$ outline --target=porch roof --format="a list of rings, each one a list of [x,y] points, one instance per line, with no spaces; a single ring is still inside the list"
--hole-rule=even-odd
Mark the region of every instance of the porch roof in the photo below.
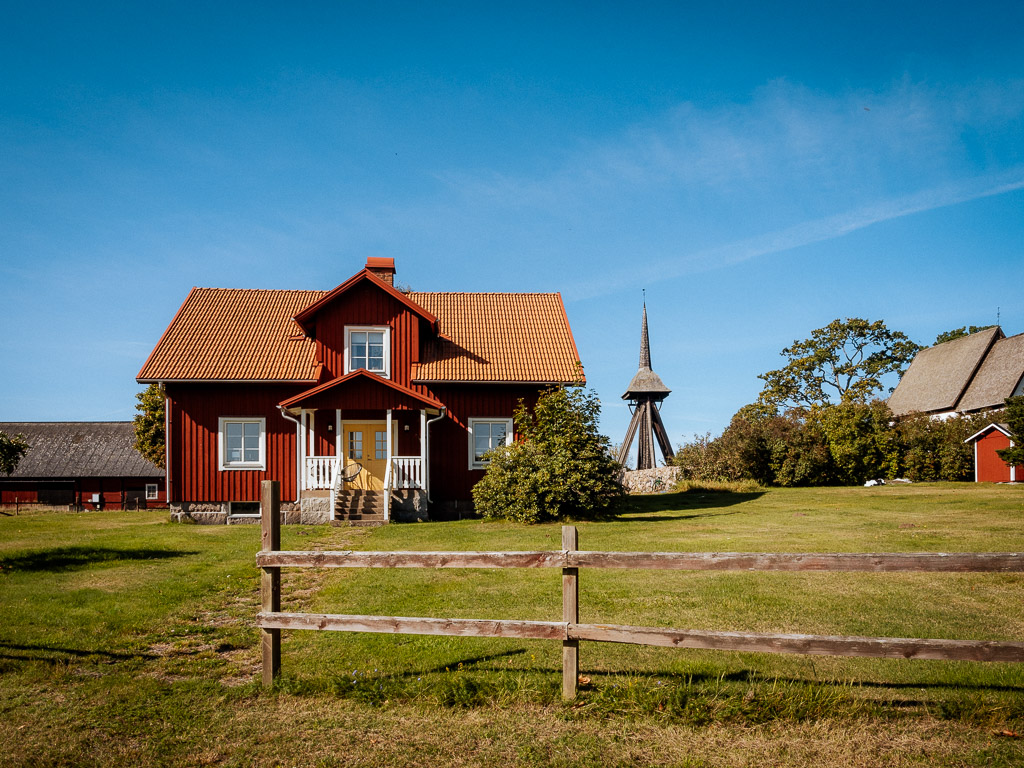
[[[280,406],[287,409],[299,407],[314,408],[335,408],[344,407],[358,409],[411,409],[430,408],[439,410],[444,407],[442,403],[430,395],[418,392],[360,368],[348,374],[312,388],[281,402]]]

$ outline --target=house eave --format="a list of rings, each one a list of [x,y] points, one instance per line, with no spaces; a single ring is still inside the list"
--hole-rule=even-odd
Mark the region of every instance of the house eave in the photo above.
[[[189,378],[185,379],[151,378],[144,379],[136,378],[137,383],[142,384],[224,384],[270,384],[293,385],[303,385],[316,384],[318,380],[314,378],[306,379],[201,379]]]
[[[490,380],[468,379],[414,379],[412,383],[421,385],[438,384],[483,385],[507,385],[540,386],[563,386],[586,385],[586,380]]]
[[[1002,433],[1007,437],[1012,439],[1012,435],[1004,425],[996,423],[991,423],[973,435],[967,438],[962,442],[967,443],[973,442],[985,434],[994,429]]]

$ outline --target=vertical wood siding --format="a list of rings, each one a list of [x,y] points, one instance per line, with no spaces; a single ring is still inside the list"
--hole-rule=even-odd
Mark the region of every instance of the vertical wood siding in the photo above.
[[[167,384],[167,392],[170,404],[171,501],[210,502],[235,501],[258,501],[260,497],[260,482],[267,479],[281,481],[281,499],[296,499],[296,425],[281,416],[276,406],[279,402],[300,392],[302,388],[294,385],[234,384]],[[218,470],[218,421],[219,417],[262,417],[266,419],[266,440],[267,470]]]
[[[471,489],[483,476],[484,470],[469,470],[469,443],[468,418],[511,418],[521,398],[532,408],[539,394],[539,387],[523,385],[434,385],[431,390],[433,395],[448,406],[446,417],[430,427],[431,439],[430,471],[431,479],[431,496],[436,501],[467,501],[471,499]]]
[[[990,432],[977,440],[977,473],[979,482],[1010,482],[1010,468],[998,455],[995,451],[1010,448],[1010,440],[1007,436],[993,428]],[[1017,466],[1016,481],[1024,480],[1024,466]]]
[[[103,509],[135,509],[135,500],[127,498],[130,493],[139,495],[139,509],[166,507],[167,503],[164,478],[158,477],[131,477],[45,478],[34,479],[28,478],[12,481],[0,481],[0,504],[6,505],[38,503],[52,503],[56,506],[74,503],[81,493],[83,508],[94,509],[96,505],[91,502],[92,493],[101,493]],[[67,491],[68,500],[63,502],[46,502],[47,490],[60,489]],[[158,499],[145,500],[145,484],[158,484]]]
[[[390,353],[390,376],[392,380],[406,387],[411,387],[411,366],[419,360],[419,333],[420,319],[392,297],[374,286],[363,283],[346,292],[343,299],[323,309],[316,317],[316,335],[318,359],[329,373],[329,379],[344,376],[345,326],[391,326]]]

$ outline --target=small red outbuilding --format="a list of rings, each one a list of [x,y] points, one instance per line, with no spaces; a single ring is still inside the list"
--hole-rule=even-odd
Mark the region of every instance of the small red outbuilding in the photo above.
[[[1011,466],[1005,463],[995,451],[1015,446],[1007,424],[992,423],[965,440],[965,442],[973,443],[975,460],[975,482],[1024,482],[1024,465]]]

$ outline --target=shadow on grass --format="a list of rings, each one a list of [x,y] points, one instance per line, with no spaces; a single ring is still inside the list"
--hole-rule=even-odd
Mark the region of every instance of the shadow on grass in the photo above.
[[[526,649],[514,649],[508,651],[499,653],[472,657],[456,660],[447,664],[418,671],[411,671],[402,673],[402,677],[409,677],[432,673],[439,673],[448,671],[452,668],[456,668],[460,665],[467,667],[483,664],[487,662],[494,661],[524,654],[526,653]]]
[[[157,560],[200,554],[194,551],[185,551],[154,549],[118,549],[82,546],[72,546],[41,550],[19,555],[0,557],[0,573],[11,571],[36,572],[55,572],[79,569],[100,563],[111,563],[125,561]]]
[[[690,490],[663,494],[630,496],[617,511],[619,518],[637,521],[681,520],[712,516],[738,514],[740,510],[723,511],[729,508],[764,496],[764,491],[746,492],[737,492],[698,490]],[[660,514],[668,512],[676,512],[681,514]]]
[[[39,644],[17,644],[0,642],[0,659],[20,661],[40,661],[52,663],[64,662],[68,656],[79,658],[98,656],[113,660],[128,660],[135,659],[154,660],[161,657],[150,653],[122,653],[106,651],[59,647]],[[25,653],[14,653],[21,650]]]

